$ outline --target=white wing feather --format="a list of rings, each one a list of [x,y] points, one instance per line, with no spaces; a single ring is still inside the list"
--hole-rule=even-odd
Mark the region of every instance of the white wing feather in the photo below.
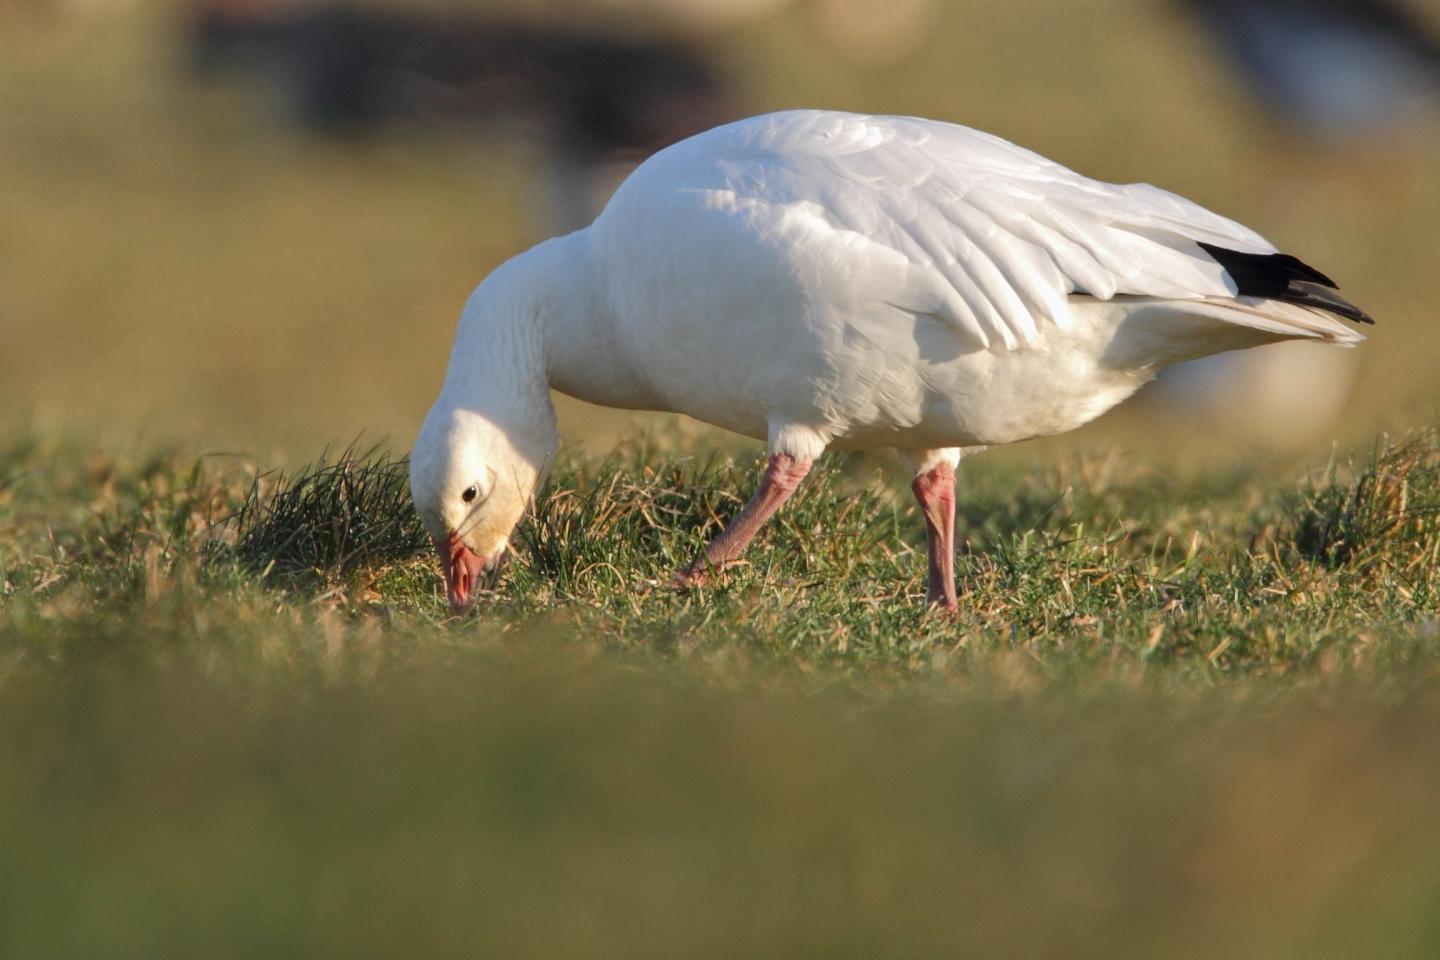
[[[1185,300],[1232,297],[1238,292],[1221,267],[1195,244],[1197,240],[1244,252],[1271,253],[1276,249],[1259,234],[1181,197],[1146,184],[1116,185],[1092,180],[1000,138],[962,126],[912,118],[867,116],[819,111],[794,111],[760,117],[723,127],[667,151],[687,169],[687,186],[726,195],[726,202],[775,234],[804,230],[785,244],[792,256],[863,277],[867,270],[882,278],[883,298],[902,310],[935,315],[988,348],[1034,344],[1045,322],[1064,329],[1071,321],[1067,297],[1082,293],[1105,301],[1119,295]],[[896,254],[905,261],[905,280],[894,282]]]

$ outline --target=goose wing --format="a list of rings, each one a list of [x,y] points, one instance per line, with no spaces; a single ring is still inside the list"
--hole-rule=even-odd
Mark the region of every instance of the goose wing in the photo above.
[[[755,118],[719,130],[724,142],[706,151],[712,189],[781,245],[802,277],[811,270],[817,291],[838,275],[900,309],[938,317],[985,348],[1013,349],[1039,342],[1046,323],[1062,330],[1071,324],[1070,296],[1085,295],[1102,300],[1130,296],[1182,301],[1233,301],[1250,293],[1232,272],[1241,264],[1274,280],[1263,266],[1277,259],[1303,268],[1296,281],[1331,289],[1328,279],[1283,254],[1257,233],[1177,195],[1146,184],[1116,185],[1093,180],[997,137],[962,126],[915,118],[858,115],[823,111],[794,111]],[[1236,255],[1225,264],[1211,250]]]

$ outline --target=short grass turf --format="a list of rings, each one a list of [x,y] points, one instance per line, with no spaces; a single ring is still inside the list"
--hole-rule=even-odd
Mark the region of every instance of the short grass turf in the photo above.
[[[966,462],[960,495],[962,615],[955,623],[925,615],[922,525],[902,485],[867,461],[825,460],[743,565],[713,589],[676,593],[667,580],[750,492],[758,457],[678,459],[637,447],[606,460],[563,459],[516,539],[515,558],[474,617],[449,618],[430,549],[407,504],[403,460],[353,448],[290,474],[262,473],[235,459],[111,458],[45,438],[11,443],[0,466],[0,956],[912,957],[917,956],[1429,957],[1440,953],[1440,629],[1436,621],[1440,448],[1424,433],[1347,461],[1308,467],[1176,471],[1115,453],[1040,469],[1005,457]]]

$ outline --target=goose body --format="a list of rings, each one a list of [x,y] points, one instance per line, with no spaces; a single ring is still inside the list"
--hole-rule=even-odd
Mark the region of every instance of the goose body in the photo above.
[[[446,380],[412,455],[412,493],[445,563],[452,601],[464,607],[473,575],[496,564],[556,444],[549,388],[603,405],[678,412],[767,442],[772,461],[754,501],[685,576],[698,579],[731,561],[825,449],[897,447],[917,465],[916,489],[931,528],[931,601],[954,608],[946,512],[953,512],[953,467],[963,451],[1077,428],[1126,398],[1169,363],[1285,339],[1315,339],[1349,346],[1363,339],[1346,321],[1370,321],[1335,292],[1333,283],[1240,224],[1152,186],[1102,184],[989,134],[933,120],[792,110],[721,126],[657,153],[631,174],[590,228],[546,242],[507,262],[475,290],[462,316]]]

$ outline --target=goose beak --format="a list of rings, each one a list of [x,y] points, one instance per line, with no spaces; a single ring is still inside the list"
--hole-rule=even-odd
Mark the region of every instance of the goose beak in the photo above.
[[[466,611],[473,601],[473,592],[486,565],[486,560],[467,547],[457,533],[451,533],[447,542],[436,542],[445,577],[451,608],[454,614],[458,615]]]

